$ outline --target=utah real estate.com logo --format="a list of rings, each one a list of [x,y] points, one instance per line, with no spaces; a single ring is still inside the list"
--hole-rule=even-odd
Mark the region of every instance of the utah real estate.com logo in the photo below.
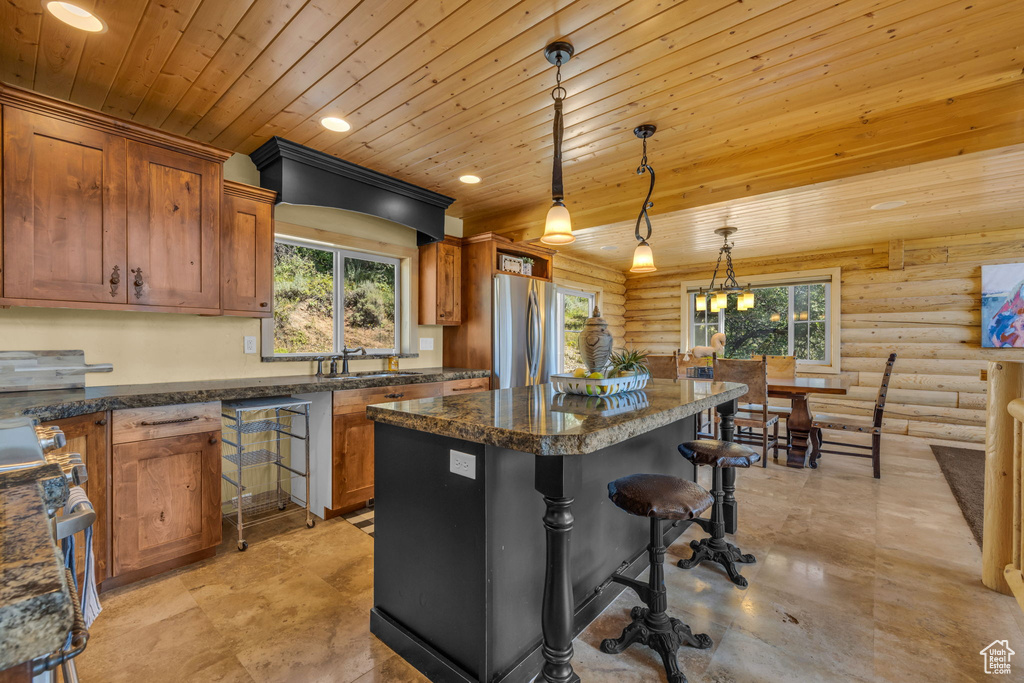
[[[1011,657],[1016,653],[1010,648],[1007,640],[996,640],[980,651],[980,653],[984,658],[984,674],[1010,674],[1011,670]]]

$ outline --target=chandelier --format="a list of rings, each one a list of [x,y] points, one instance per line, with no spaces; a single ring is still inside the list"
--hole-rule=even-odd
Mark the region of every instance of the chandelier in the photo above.
[[[732,293],[737,294],[737,310],[744,311],[754,307],[754,294],[749,287],[741,287],[736,280],[732,262],[731,253],[734,243],[730,243],[729,237],[737,232],[737,228],[726,226],[715,230],[715,234],[722,235],[724,242],[720,249],[718,259],[710,285],[707,289],[701,288],[697,292],[695,306],[697,311],[708,311],[716,313],[727,308],[728,302],[728,295]],[[716,287],[715,283],[722,264],[723,255],[726,260],[726,269],[725,276],[720,284]]]

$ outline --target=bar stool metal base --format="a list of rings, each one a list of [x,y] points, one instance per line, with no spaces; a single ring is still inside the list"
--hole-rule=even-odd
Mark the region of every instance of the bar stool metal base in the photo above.
[[[689,545],[694,552],[691,558],[677,561],[677,566],[684,569],[689,569],[695,567],[703,562],[714,562],[720,564],[725,570],[733,583],[744,588],[748,586],[748,580],[741,575],[735,563],[748,564],[756,563],[756,558],[751,554],[744,554],[735,546],[720,538],[706,538],[699,540],[692,540]]]
[[[665,613],[653,614],[649,608],[637,606],[631,610],[632,623],[628,625],[618,639],[605,639],[601,644],[600,649],[607,654],[618,654],[637,643],[647,646],[656,651],[662,658],[668,677],[669,683],[686,683],[687,679],[679,668],[676,653],[683,644],[702,649],[711,648],[712,639],[706,634],[693,634],[689,626],[676,618],[670,617]]]
[[[711,519],[697,518],[692,520],[711,537],[692,541],[688,544],[694,552],[691,558],[677,561],[677,567],[688,570],[704,562],[714,562],[722,565],[733,584],[746,589],[749,581],[740,574],[736,564],[752,564],[757,562],[753,554],[744,554],[739,548],[725,541],[724,503],[725,493],[723,481],[723,468],[713,466],[713,482],[711,492],[714,498]]]
[[[669,683],[686,683],[687,679],[679,667],[676,653],[683,644],[702,649],[711,648],[712,639],[707,634],[693,634],[689,626],[678,619],[667,615],[667,590],[664,583],[663,561],[666,550],[661,530],[661,519],[651,518],[651,541],[648,549],[650,560],[650,575],[647,583],[619,575],[613,575],[611,580],[633,589],[647,606],[636,606],[631,611],[632,622],[626,627],[618,639],[605,639],[599,648],[607,654],[618,654],[638,643],[651,648],[662,657]]]

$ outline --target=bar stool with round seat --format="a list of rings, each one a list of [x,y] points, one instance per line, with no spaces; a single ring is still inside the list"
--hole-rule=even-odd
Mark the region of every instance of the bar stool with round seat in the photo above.
[[[666,550],[661,523],[666,520],[693,520],[712,505],[714,500],[710,494],[697,484],[674,476],[655,474],[635,474],[611,482],[608,486],[610,499],[616,506],[633,515],[650,518],[650,543],[648,547],[650,569],[647,583],[617,574],[611,580],[633,589],[647,607],[634,607],[631,612],[632,623],[627,626],[618,639],[605,639],[600,646],[604,653],[619,654],[635,643],[640,643],[653,649],[662,657],[669,683],[686,683],[686,678],[679,668],[676,652],[683,643],[703,650],[713,645],[710,637],[705,634],[694,635],[689,626],[667,614],[667,593],[664,581],[664,558]]]
[[[713,470],[712,494],[714,498],[711,518],[693,520],[711,537],[691,541],[690,546],[694,552],[691,558],[678,561],[677,566],[684,569],[692,568],[705,561],[717,562],[723,566],[733,583],[741,587],[746,587],[749,581],[739,573],[735,563],[756,563],[756,558],[751,554],[744,554],[736,547],[725,540],[723,468],[734,467],[748,468],[760,459],[760,455],[753,449],[742,444],[726,441],[708,439],[683,443],[678,446],[680,453],[695,466],[711,466]]]

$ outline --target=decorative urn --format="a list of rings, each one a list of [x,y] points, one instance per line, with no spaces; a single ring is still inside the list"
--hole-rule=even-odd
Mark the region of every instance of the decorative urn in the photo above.
[[[608,364],[613,350],[613,337],[608,331],[608,324],[601,316],[599,308],[595,305],[592,317],[587,319],[579,336],[579,350],[583,361],[589,372],[603,371]]]

